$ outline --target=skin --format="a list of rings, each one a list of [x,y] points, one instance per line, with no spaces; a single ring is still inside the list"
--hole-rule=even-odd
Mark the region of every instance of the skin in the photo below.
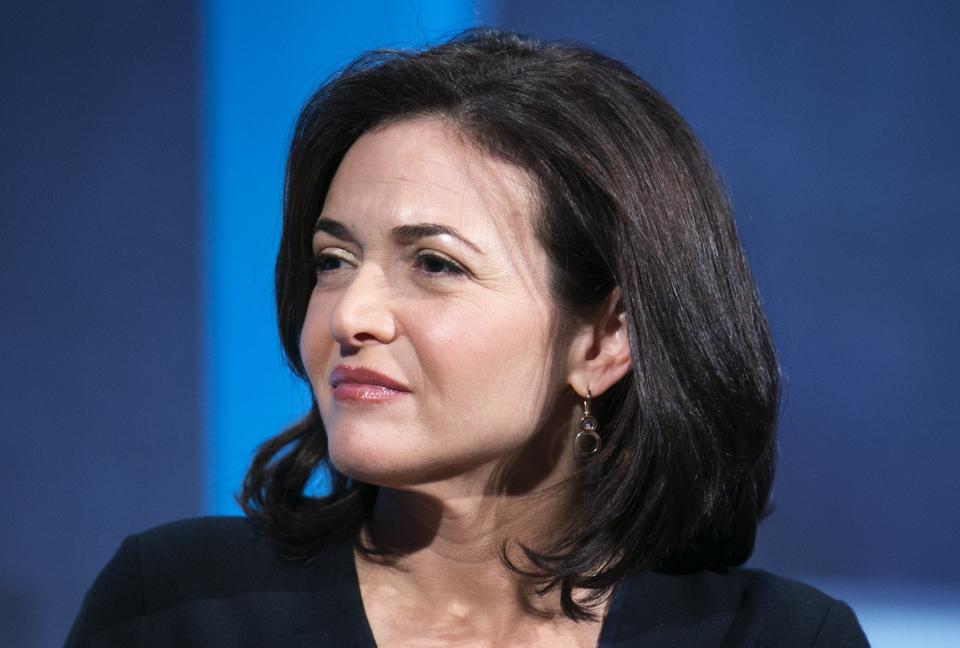
[[[551,338],[554,310],[547,291],[548,259],[532,230],[537,204],[530,179],[521,169],[480,152],[450,124],[433,118],[391,123],[363,135],[345,155],[330,188],[319,219],[344,224],[351,234],[317,231],[312,244],[319,271],[301,336],[301,351],[327,432],[332,463],[346,475],[381,487],[373,516],[363,534],[400,555],[395,561],[379,562],[357,555],[356,564],[365,611],[379,646],[497,646],[504,645],[595,646],[601,621],[574,623],[560,613],[558,594],[537,597],[502,565],[498,552],[502,540],[513,539],[544,549],[564,518],[570,496],[567,481],[575,466],[572,441],[587,390],[598,396],[630,370],[629,348],[615,290],[590,321],[559,342]],[[368,367],[401,382],[408,391],[389,401],[363,402],[334,399],[329,375],[339,365]],[[393,227],[428,222],[455,228],[468,243],[446,233],[401,242],[390,234]]]

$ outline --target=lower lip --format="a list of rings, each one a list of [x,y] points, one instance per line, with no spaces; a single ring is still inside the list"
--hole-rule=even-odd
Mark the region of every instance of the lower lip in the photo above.
[[[385,402],[393,400],[410,392],[401,391],[378,385],[359,383],[348,383],[344,382],[339,384],[333,388],[333,397],[339,401],[370,402]]]

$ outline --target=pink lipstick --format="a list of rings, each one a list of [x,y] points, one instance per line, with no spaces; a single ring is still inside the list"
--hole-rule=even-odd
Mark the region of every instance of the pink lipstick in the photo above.
[[[330,380],[334,398],[340,401],[369,402],[383,402],[393,400],[410,392],[405,385],[389,377],[367,368],[340,365],[331,373]]]

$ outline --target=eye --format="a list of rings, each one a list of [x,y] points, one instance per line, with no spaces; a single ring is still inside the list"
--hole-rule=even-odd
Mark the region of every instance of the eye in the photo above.
[[[311,264],[317,272],[322,272],[336,269],[335,265],[343,262],[343,260],[338,257],[326,254],[323,254],[312,257]]]
[[[428,275],[441,276],[449,276],[453,277],[467,274],[465,269],[458,264],[447,258],[433,253],[425,252],[421,252],[414,256],[415,267],[419,268],[423,272]]]
[[[345,265],[352,265],[351,255],[343,250],[332,248],[325,248],[307,259],[308,266],[314,270],[319,280],[324,275],[330,274],[338,271],[344,269]]]

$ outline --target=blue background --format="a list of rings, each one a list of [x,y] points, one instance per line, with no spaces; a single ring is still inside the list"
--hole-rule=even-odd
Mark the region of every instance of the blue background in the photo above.
[[[287,374],[273,327],[271,273],[277,235],[284,150],[298,106],[324,78],[362,50],[386,46],[419,46],[480,23],[546,36],[577,39],[624,60],[673,100],[707,145],[730,189],[744,240],[774,329],[786,376],[775,514],[763,524],[753,565],[813,582],[853,604],[875,646],[948,645],[960,638],[960,509],[958,379],[960,360],[960,4],[953,2],[568,2],[285,2],[266,8],[223,0],[118,3],[99,0],[78,4],[43,2],[6,9],[0,25],[0,423],[0,636],[5,647],[59,645],[86,589],[125,534],[188,515],[237,511],[232,499],[254,446],[300,415],[307,393]]]

